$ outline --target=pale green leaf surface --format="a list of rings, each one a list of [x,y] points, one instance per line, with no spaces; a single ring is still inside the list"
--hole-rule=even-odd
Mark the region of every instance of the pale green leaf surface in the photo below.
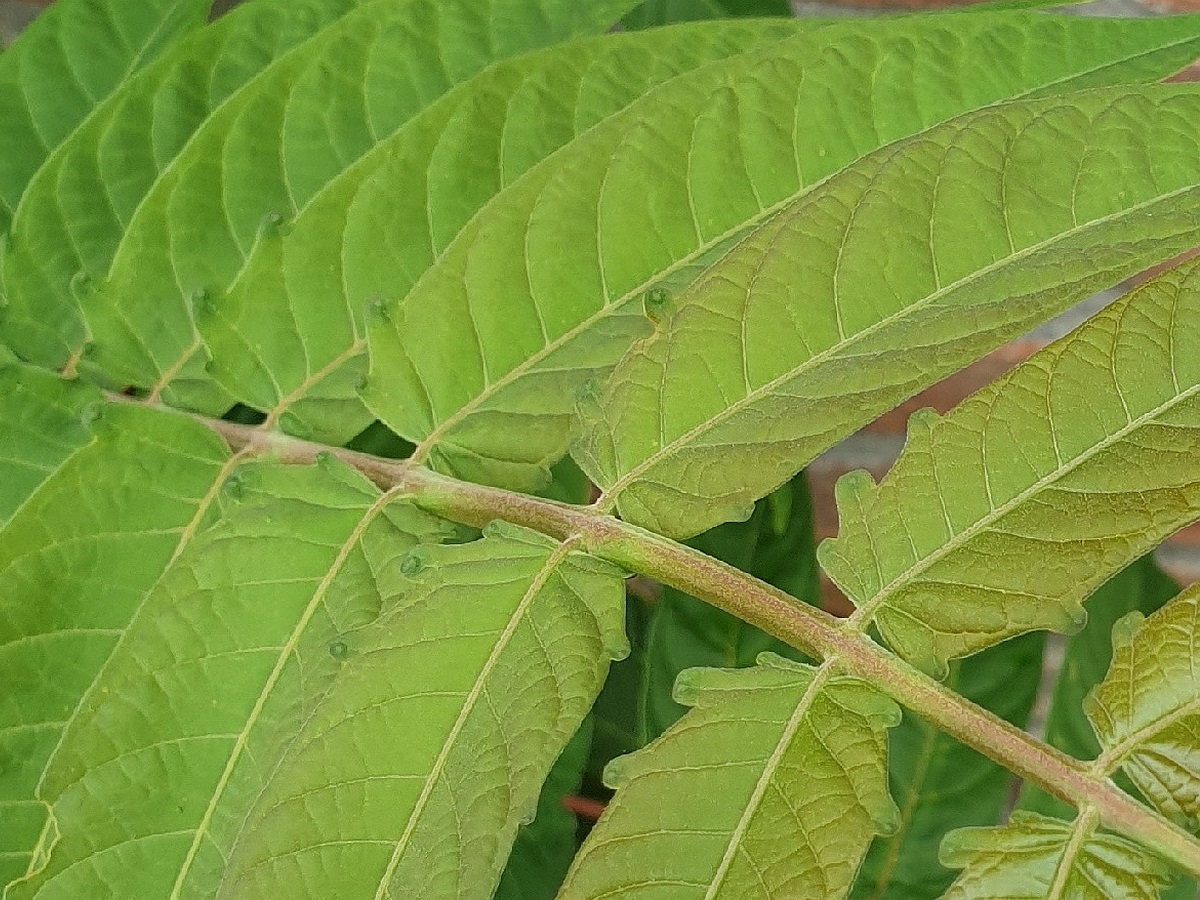
[[[6,231],[31,177],[40,169],[48,154],[72,133],[103,98],[119,86],[124,79],[149,63],[173,43],[204,23],[211,0],[61,0],[35,18],[13,45],[0,56],[0,188],[0,232]]]
[[[415,549],[398,564],[411,580],[377,620],[340,638],[342,670],[300,729],[238,830],[217,897],[311,896],[425,898],[488,897],[496,887],[520,822],[533,819],[542,782],[599,693],[610,659],[626,653],[621,572],[531,532],[507,526],[491,528],[482,540],[455,547]]]
[[[703,64],[797,32],[799,23],[761,23],[698,26],[584,38],[497,64],[438,99],[329,182],[286,229],[262,236],[229,289],[199,309],[197,325],[212,358],[211,374],[240,401],[260,410],[286,410],[280,423],[287,432],[339,443],[372,418],[356,395],[366,369],[365,312],[369,301],[404,296],[480,207],[536,163],[657,84]]]
[[[0,360],[0,530],[4,527],[23,502],[72,455],[92,439],[83,415],[85,406],[100,399],[95,391],[74,386],[48,373],[37,372],[21,365],[5,365]]]
[[[781,206],[810,208],[802,196],[813,185],[868,151],[974,107],[1033,91],[1101,80],[1156,78],[1196,56],[1196,22],[1184,18],[1136,34],[1123,23],[1019,13],[960,15],[832,25],[688,74],[654,90],[509,186],[474,218],[409,294],[382,305],[382,320],[369,329],[372,373],[363,397],[376,415],[419,446],[418,455],[442,471],[509,486],[527,486],[566,447],[573,394],[584,380],[607,371],[630,342],[650,329],[640,301],[647,289],[685,286],[738,236],[760,224]],[[693,534],[723,520],[701,515]],[[442,361],[452,351],[457,365],[448,372]],[[774,331],[779,317],[764,312]]]
[[[566,796],[579,790],[588,760],[593,734],[593,719],[589,716],[554,764],[542,788],[534,821],[519,830],[495,896],[495,900],[554,900],[576,853],[578,823],[576,816],[565,807],[563,801]]]
[[[772,489],[828,447],[903,400],[1102,287],[1195,244],[1200,237],[1200,93],[1192,87],[1091,90],[1067,97],[1009,103],[972,113],[867,156],[804,196],[741,243],[677,299],[677,310],[653,337],[633,346],[602,392],[582,399],[583,434],[573,455],[606,494],[601,505],[644,527],[677,537],[747,514],[753,500]],[[990,628],[996,618],[977,620],[977,604],[959,603],[961,647],[975,646],[966,635]],[[861,479],[843,480],[846,498],[863,489]],[[1065,625],[1073,616],[1061,606],[1056,624]],[[933,648],[904,647],[928,660]],[[941,522],[936,501],[924,514]]]
[[[1096,732],[1102,751],[1098,764],[1106,774],[1119,767],[1159,811],[1193,831],[1200,827],[1200,652],[1197,645],[1200,588],[1191,588],[1147,618],[1133,611],[1113,627],[1113,662],[1106,676],[1084,702],[1085,711]]]
[[[111,654],[71,720],[37,786],[37,799],[50,805],[54,821],[37,853],[45,867],[9,891],[7,897],[107,897],[107,884],[120,885],[120,897],[211,897],[248,806],[261,792],[274,760],[339,674],[350,633],[374,621],[399,582],[399,557],[418,540],[445,537],[447,529],[401,500],[390,502],[360,476],[335,464],[296,469],[266,462],[241,467],[223,486],[220,499],[224,516],[188,544],[147,597],[129,592],[138,610],[124,631],[107,634]],[[132,545],[121,556],[124,567],[153,568]],[[171,482],[150,475],[148,487]]]
[[[560,0],[499,0],[448,4],[439,0],[364,3],[267,69],[210,116],[151,189],[126,228],[105,282],[82,303],[91,337],[79,369],[105,383],[161,390],[167,402],[203,406],[213,384],[204,370],[205,355],[192,321],[192,310],[216,302],[245,264],[255,243],[285,229],[329,181],[436,98],[496,60],[584,32],[602,31],[631,4],[631,0],[604,0],[583,4]]]
[[[563,900],[603,897],[685,900],[692,898],[777,898],[826,900],[846,894],[872,835],[895,827],[896,810],[886,790],[887,729],[899,721],[899,708],[864,682],[765,653],[757,668],[736,670],[692,669],[679,679],[679,697],[696,708],[646,749],[610,763],[608,776],[617,793],[581,850],[559,897]]]
[[[892,648],[924,669],[939,671],[947,659],[966,655],[1014,634],[1037,629],[1075,631],[1086,621],[1082,603],[1097,586],[1179,528],[1200,516],[1200,471],[1194,463],[1200,447],[1200,264],[1188,263],[1128,295],[964,403],[943,419],[921,413],[910,420],[908,444],[898,463],[879,487],[860,473],[842,478],[837,489],[841,531],[818,553],[824,568],[858,606],[860,622],[874,621]],[[1132,187],[1134,173],[1128,169],[1120,184]]]
[[[106,409],[98,420],[89,405],[100,402],[95,391],[75,385],[54,386],[42,372],[3,372],[8,388],[3,400],[5,428],[26,424],[6,450],[45,452],[45,457],[26,457],[48,467],[37,471],[38,483],[30,484],[19,469],[5,485],[6,500],[17,487],[30,489],[0,533],[0,747],[0,886],[25,872],[36,852],[48,815],[37,789],[65,728],[86,699],[89,688],[147,593],[190,530],[198,528],[214,481],[228,455],[223,443],[205,428],[184,419],[120,405]],[[63,429],[50,435],[36,432],[50,423]]]
[[[237,95],[262,72],[293,53],[303,53],[306,42],[326,26],[352,11],[363,0],[257,0],[243,4],[194,34],[132,78],[96,108],[69,141],[61,144],[32,178],[19,206],[1,264],[8,309],[0,307],[0,336],[33,363],[58,368],[83,347],[86,331],[79,302],[107,275],[124,231],[147,193],[213,111]],[[116,0],[124,8],[135,8],[141,4]]]
[[[938,862],[939,847],[946,832],[952,828],[995,825],[1008,802],[1012,778],[1008,771],[907,711],[901,724],[889,732],[889,776],[891,792],[901,813],[896,833],[876,840],[866,858],[852,896],[857,899],[924,900],[941,895],[955,874]],[[1043,636],[1027,635],[991,648],[971,658],[954,663],[947,679],[947,687],[1020,727],[1025,726],[1040,683]]]
[[[947,836],[941,859],[947,866],[966,868],[944,896],[948,900],[1104,900],[1154,900],[1167,882],[1169,871],[1163,863],[1127,839],[1093,830],[1083,819],[1070,823],[1018,810],[1005,827],[997,828],[962,829]]]

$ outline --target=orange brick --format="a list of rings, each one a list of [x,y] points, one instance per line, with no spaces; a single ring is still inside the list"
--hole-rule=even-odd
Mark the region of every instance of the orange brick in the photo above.
[[[1181,13],[1200,12],[1200,0],[1150,0],[1145,4],[1149,7],[1158,11],[1173,13]]]

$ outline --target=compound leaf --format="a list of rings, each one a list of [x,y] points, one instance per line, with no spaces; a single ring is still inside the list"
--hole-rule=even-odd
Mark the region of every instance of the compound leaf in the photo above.
[[[1112,629],[1113,653],[1109,672],[1084,700],[1084,708],[1102,751],[1090,769],[1098,779],[1110,777],[1119,768],[1160,812],[1194,832],[1200,821],[1200,684],[1195,636],[1200,603],[1200,588],[1192,588],[1147,617],[1135,610],[1119,620]],[[947,865],[965,869],[946,896],[950,898],[979,896],[1121,898],[1157,897],[1172,875],[1163,862],[1123,838],[1098,832],[1098,810],[1085,806],[1073,823],[1017,811],[1007,827],[996,829],[964,829],[947,834],[941,858]]]
[[[192,306],[203,307],[235,278],[255,242],[291,221],[328,180],[438,96],[498,58],[588,31],[603,30],[633,3],[627,0],[573,5],[559,0],[509,0],[451,5],[428,0],[370,1],[324,21],[309,37],[283,52],[208,112],[145,191],[128,221],[108,222],[120,235],[107,269],[75,278],[88,341],[79,370],[106,385],[159,391],[178,379],[171,401],[219,412],[230,404],[204,373],[205,354],[192,326]],[[156,148],[136,145],[136,158],[143,159]]]
[[[54,813],[40,868],[9,889],[9,897],[95,896],[115,878],[127,895],[188,897],[337,896],[485,896],[494,888],[519,822],[532,816],[542,780],[595,698],[610,655],[622,652],[620,573],[543,538],[510,529],[461,547],[408,549],[452,534],[402,497],[380,493],[341,464],[330,462],[303,469],[262,462],[243,467],[222,494],[225,515],[188,546],[150,597],[91,690],[92,700],[65,734],[37,792]],[[461,808],[473,809],[456,841],[446,829]]]
[[[57,369],[81,349],[87,336],[79,302],[108,272],[124,231],[148,192],[212,112],[237,95],[256,76],[293,52],[299,52],[315,34],[359,5],[359,0],[259,0],[243,4],[189,37],[122,85],[50,156],[30,182],[14,221],[2,265],[8,308],[0,308],[0,336],[26,359]],[[142,4],[113,0],[124,8],[134,9]]]
[[[333,178],[438,97],[494,61],[583,32],[603,30],[630,5],[631,0],[604,0],[583,4],[557,0],[500,0],[448,4],[440,0],[366,3],[317,35],[301,52],[287,55],[209,117],[144,199],[123,236],[102,289],[84,309],[93,341],[86,350],[80,369],[107,383],[130,384],[162,393],[166,402],[200,406],[211,382],[204,367],[207,355],[192,321],[193,311],[204,315],[237,278],[256,245],[287,229]],[[152,334],[128,325],[152,319],[158,324]],[[239,351],[253,352],[244,340]]]
[[[652,530],[680,537],[723,520],[745,518],[750,504],[835,442],[911,395],[1093,292],[1157,260],[1190,247],[1200,238],[1200,217],[1189,197],[1200,196],[1200,105],[1195,88],[1157,87],[1096,90],[1058,98],[1009,103],[977,111],[862,158],[778,214],[708,270],[676,303],[677,310],[654,336],[632,347],[601,395],[581,399],[584,434],[575,449],[576,459],[605,493],[600,505]],[[970,633],[994,627],[971,602],[958,602],[954,656],[973,646]],[[866,488],[861,479],[843,479],[844,509]],[[944,651],[904,647],[925,662]],[[1056,624],[1064,626],[1074,615],[1060,603]],[[941,522],[937,500],[923,511]]]
[[[273,414],[286,431],[340,444],[372,418],[356,395],[366,369],[365,311],[378,298],[404,296],[463,226],[490,198],[540,160],[655,85],[689,69],[797,31],[791,22],[678,28],[580,39],[501,62],[446,93],[328,182],[287,227],[262,235],[229,287],[197,310],[199,330],[213,359],[209,372],[240,401]]]

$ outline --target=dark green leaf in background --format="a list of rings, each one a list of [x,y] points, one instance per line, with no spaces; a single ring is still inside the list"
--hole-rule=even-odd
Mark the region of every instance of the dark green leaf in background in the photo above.
[[[587,763],[593,735],[593,721],[590,716],[568,744],[550,771],[541,792],[535,819],[519,831],[502,878],[495,895],[495,900],[553,900],[566,875],[577,848],[577,819],[563,804],[563,797],[579,789]]]

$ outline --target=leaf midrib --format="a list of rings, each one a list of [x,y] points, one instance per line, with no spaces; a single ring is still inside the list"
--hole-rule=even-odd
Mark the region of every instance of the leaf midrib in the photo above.
[[[474,709],[494,668],[538,595],[580,538],[576,535],[558,544],[549,554],[517,605],[464,699],[459,714],[446,737],[410,814],[407,823],[379,880],[374,900],[385,900],[389,892],[389,884],[409,844],[452,753],[457,747],[457,740]]]
[[[1051,248],[1056,244],[1198,189],[1194,184],[1165,193],[1126,208],[1117,213],[1094,219],[1082,226],[1061,232],[1048,239],[1032,244],[1013,255],[1007,256],[943,287],[855,334],[810,357],[799,365],[755,389],[662,447],[615,481],[597,501],[596,508],[602,512],[610,511],[624,489],[647,471],[671,456],[674,450],[698,438],[775,390],[825,363],[838,357],[847,349],[886,328],[928,308],[951,292],[959,290],[995,272],[1021,262],[1024,258]]]
[[[473,96],[470,92],[479,88],[474,79],[518,62],[527,63],[529,58],[522,56],[507,56],[495,59],[469,79],[454,86],[427,106],[418,110],[386,136],[378,139],[362,154],[338,172],[315,192],[296,212],[292,218],[293,223],[308,213],[313,206],[335,190],[344,186],[344,180],[355,177],[362,168],[367,168],[388,152],[426,112],[439,104],[455,101],[463,109],[463,101],[469,101]],[[178,359],[168,366],[154,388],[158,391],[165,389],[191,357],[200,350],[200,346],[192,346]],[[223,293],[230,296],[254,266],[256,259],[254,248],[244,257],[236,273]],[[560,43],[528,50],[529,57],[539,54],[546,55],[568,44],[606,41],[604,36],[591,35],[576,37]],[[289,405],[302,399],[315,382],[311,378],[289,394]],[[542,60],[537,60],[538,66],[521,68],[521,88],[540,72]],[[426,271],[433,268],[446,254],[454,242],[453,237],[434,257]],[[700,23],[682,23],[670,31],[701,31],[703,27]],[[458,234],[463,234],[491,199],[499,194],[495,194],[459,228]],[[345,291],[342,296],[348,316],[353,321],[354,313],[351,308],[349,292]],[[538,166],[552,158],[569,145],[569,141],[538,161]],[[573,140],[587,133],[607,120],[606,118],[575,134]],[[357,347],[342,354],[347,360],[356,358],[362,347]],[[332,374],[342,363],[326,366],[325,375]],[[276,416],[286,410],[286,405],[275,409]],[[432,225],[427,229],[430,240],[434,237]],[[523,172],[510,184],[514,184],[527,173]],[[774,43],[791,37],[786,36],[770,41]],[[719,57],[712,62],[718,62],[731,57]],[[366,174],[371,176],[376,170],[369,170]],[[277,394],[283,392],[276,383]],[[418,279],[408,293],[419,283]],[[445,122],[440,130],[445,131]],[[619,115],[623,109],[612,115]],[[419,446],[416,453],[422,453]],[[761,45],[751,45],[750,49]],[[612,37],[619,39],[619,34]]]
[[[1115,769],[1125,764],[1125,757],[1136,752],[1141,744],[1151,741],[1160,733],[1176,723],[1196,714],[1200,709],[1200,695],[1174,706],[1170,710],[1132,731],[1119,742],[1103,752],[1094,765],[1096,769],[1108,776]]]
[[[236,738],[225,767],[212,792],[209,803],[195,830],[192,842],[182,863],[176,880],[168,900],[178,900],[194,861],[205,838],[221,800],[254,730],[273,691],[313,616],[324,603],[331,587],[364,533],[380,512],[406,490],[402,485],[379,495],[363,513],[339,549],[327,572],[313,593],[277,656],[276,663],[268,675],[243,727]]]
[[[436,447],[439,440],[502,390],[532,370],[539,364],[610,313],[616,314],[632,300],[651,286],[691,263],[725,241],[747,233],[788,205],[795,201],[836,173],[815,181],[789,196],[762,210],[736,227],[702,244],[693,251],[614,301],[600,307],[594,314],[547,345],[540,351],[486,387],[483,391],[441,423],[424,439],[419,442],[414,454],[415,459],[423,459]],[[1079,71],[1052,81],[1045,82],[979,108],[984,109],[999,103],[1019,99],[1104,70],[1122,65],[1139,58],[1161,52],[1199,40],[1193,36],[1111,60],[1102,65]],[[298,219],[319,199],[336,186],[340,186],[342,179],[372,158],[393,141],[405,128],[418,118],[422,110],[404,122],[391,134],[376,143],[347,167],[341,170],[309,199],[293,218]],[[158,186],[158,182],[185,152],[202,128],[198,128],[177,155],[161,173],[138,206],[139,210]],[[243,260],[226,293],[231,293],[251,267],[254,255],[252,250]],[[575,140],[614,117],[610,116],[577,133],[572,140],[557,149],[539,162],[539,166],[557,155]],[[197,351],[197,347],[193,346],[182,356],[166,367],[172,378]],[[751,45],[745,52],[751,52],[759,48],[764,50],[783,41],[795,39],[798,35],[790,35]],[[425,270],[431,271],[442,261],[456,240],[451,239]],[[460,236],[488,207],[493,195],[459,230]],[[310,378],[304,385],[291,393],[288,398],[302,399],[313,383]],[[110,272],[116,269],[118,257],[124,245],[125,237],[132,229],[127,227],[110,266]],[[470,81],[455,86],[435,102],[439,102],[447,97],[456,96],[458,91],[466,89]],[[511,57],[492,61],[479,74],[495,69],[504,64],[511,62]],[[155,386],[156,392],[163,390],[168,384],[168,376],[162,375]],[[320,31],[276,60],[282,60],[293,51],[315,39]],[[693,68],[660,84],[657,88],[697,70]],[[721,57],[701,66],[725,61],[739,55],[735,53],[725,57]],[[254,81],[268,72],[264,69],[236,93],[249,86]],[[823,25],[800,33],[806,36],[812,34],[827,26]],[[210,117],[216,115],[225,101],[209,113]],[[343,18],[357,12],[362,6],[348,12]],[[679,28],[700,28],[693,23]],[[620,115],[630,107],[626,107],[612,115]],[[903,141],[915,135],[908,135],[896,140]],[[322,31],[338,23],[331,21]],[[379,0],[367,0],[366,5]],[[138,214],[136,210],[130,224]],[[355,358],[358,354],[353,354],[348,358]],[[350,300],[346,296],[347,308]],[[277,408],[276,413],[284,411]],[[226,100],[232,100],[233,94]],[[415,283],[408,296],[415,288]]]
[[[104,675],[131,632],[131,624],[137,620],[162,579],[198,532],[201,524],[229,474],[246,455],[248,451],[241,451],[229,456],[222,464],[214,477],[213,483],[197,505],[196,511],[182,533],[170,558],[157,579],[146,590],[114,645],[85,690],[63,720],[56,743],[46,758],[30,801],[45,805],[53,818],[53,805],[42,798],[47,777],[53,769],[73,726],[93,695]],[[32,860],[50,851],[44,844],[49,839],[52,847],[58,835],[50,835],[50,829],[44,828],[37,843],[30,851]]]
[[[1048,900],[1056,900],[1061,897],[1076,863],[1077,858],[1082,851],[1100,818],[1099,811],[1094,805],[1087,805],[1079,810],[1070,838],[1065,844],[1057,865],[1053,881],[1049,886]]]
[[[765,795],[797,732],[806,721],[809,712],[818,695],[832,676],[839,659],[835,653],[827,658],[814,673],[811,681],[786,724],[771,754],[768,758],[742,813],[728,839],[726,849],[702,900],[715,900],[727,876],[735,856],[741,848],[743,839],[760,807]]]

